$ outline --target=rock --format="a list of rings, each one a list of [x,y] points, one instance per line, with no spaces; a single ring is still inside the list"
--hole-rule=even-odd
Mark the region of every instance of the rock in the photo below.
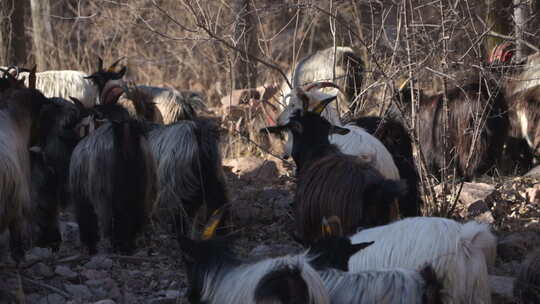
[[[479,183],[468,182],[464,183],[460,193],[459,202],[462,207],[458,209],[462,210],[460,215],[465,218],[475,218],[482,222],[490,223],[494,222],[492,213],[485,213],[490,211],[490,209],[496,202],[500,200],[500,195],[498,191],[496,191],[494,186],[486,183]],[[434,188],[439,195],[442,191],[442,186],[440,185]]]
[[[92,293],[88,287],[84,285],[79,285],[65,284],[65,287],[66,291],[76,299],[87,300],[93,297]]]
[[[536,184],[530,188],[526,189],[526,197],[527,199],[531,204],[540,205],[540,184]]]
[[[116,283],[113,279],[109,278],[97,280],[89,280],[84,283],[91,289],[93,294],[100,298],[112,298],[117,299],[121,297],[120,291]]]
[[[515,278],[511,277],[499,276],[489,275],[489,283],[492,293],[509,300],[513,300],[513,293]]]
[[[540,178],[540,166],[536,166],[536,167],[532,169],[528,172],[525,175],[525,176],[533,178]]]
[[[106,272],[92,269],[86,269],[81,272],[81,275],[88,280],[97,280],[106,278],[108,275]]]
[[[68,279],[70,280],[74,279],[78,277],[78,274],[70,269],[69,267],[61,265],[60,265],[56,267],[54,272],[58,275]]]
[[[95,304],[116,304],[116,302],[110,299],[104,299],[106,300],[102,300],[92,303]]]
[[[90,261],[83,266],[86,268],[93,269],[97,269],[97,270],[101,269],[105,270],[110,269],[113,265],[113,261],[105,256],[99,255],[97,256],[92,257]]]
[[[234,106],[247,103],[250,99],[260,99],[261,95],[261,93],[255,89],[236,89],[238,90],[233,90],[230,94],[226,96],[221,98],[221,104],[226,107],[229,106]]]
[[[51,249],[47,248],[34,247],[27,252],[25,256],[26,260],[26,261],[30,262],[40,260],[44,260],[48,259],[52,257],[52,253]]]
[[[41,304],[62,304],[66,303],[66,299],[62,296],[58,294],[49,294],[49,295],[42,297],[38,303]]]
[[[63,242],[73,244],[77,246],[81,245],[80,244],[79,231],[79,227],[77,223],[73,222],[66,222],[60,221],[60,229],[62,237]]]
[[[259,181],[270,182],[277,180],[280,175],[280,171],[277,165],[274,161],[270,160],[265,160],[260,158],[254,157],[239,157],[241,158],[229,159],[224,160],[223,164],[228,167],[231,167],[231,171],[235,174],[242,178],[246,179]]]
[[[35,276],[45,278],[49,278],[54,276],[54,274],[49,266],[45,264],[40,262],[40,263],[35,264],[31,269],[32,272]]]
[[[492,211],[486,211],[478,215],[473,218],[478,222],[486,224],[491,224],[495,222],[495,220],[491,212]]]

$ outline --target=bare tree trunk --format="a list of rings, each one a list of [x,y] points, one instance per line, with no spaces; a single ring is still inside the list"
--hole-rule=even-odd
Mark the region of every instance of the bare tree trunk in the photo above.
[[[237,12],[235,30],[235,41],[237,42],[237,46],[245,52],[257,56],[258,52],[257,37],[257,22],[252,0],[235,0],[233,8],[233,11]],[[257,74],[256,61],[252,60],[243,54],[238,54],[235,60],[234,71],[234,88],[238,89],[256,86],[257,78]]]
[[[32,34],[35,50],[34,54],[37,66],[42,70],[47,69],[50,67],[52,52],[54,51],[52,47],[54,41],[50,17],[51,13],[50,3],[49,0],[30,0],[31,8],[33,36]]]
[[[514,11],[515,29],[516,47],[515,56],[518,61],[525,55],[524,50],[524,46],[522,42],[526,28],[528,16],[529,9],[528,4],[528,0],[513,0],[514,4]]]
[[[512,26],[511,9],[513,4],[512,0],[486,0],[487,8],[487,13],[486,20],[487,26],[491,28],[495,32],[502,34],[507,35],[511,34],[512,30]],[[485,46],[486,48],[486,53],[489,55],[492,49],[502,42],[502,38],[492,37],[487,37]]]
[[[26,62],[27,54],[27,50],[25,36],[25,20],[24,16],[25,12],[25,1],[17,0],[0,0],[0,49],[0,64],[7,64],[22,65]]]

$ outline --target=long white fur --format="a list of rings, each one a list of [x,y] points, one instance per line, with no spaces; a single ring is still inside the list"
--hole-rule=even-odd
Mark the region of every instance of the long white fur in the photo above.
[[[70,101],[70,97],[74,97],[80,100],[85,107],[89,108],[98,103],[99,91],[98,87],[89,79],[84,79],[84,77],[89,75],[79,71],[64,70],[62,71],[47,71],[36,73],[36,88],[42,92],[47,97],[60,97]],[[18,77],[25,77],[25,84],[28,85],[28,72],[21,72]]]
[[[27,147],[30,135],[30,122],[15,122],[6,111],[0,111],[0,234],[4,232],[12,222],[17,225],[22,229],[25,219],[30,211],[30,165],[28,147]]]
[[[426,263],[431,264],[442,281],[448,296],[447,303],[491,303],[491,295],[488,283],[488,267],[493,265],[496,252],[496,240],[490,230],[488,225],[471,222],[463,224],[448,219],[431,217],[409,218],[384,226],[364,230],[352,236],[352,244],[375,240],[374,244],[354,255],[349,261],[349,271],[358,272],[369,270],[398,268],[417,269]]]
[[[133,88],[148,97],[144,102],[154,102],[162,116],[163,124],[170,124],[178,121],[185,105],[190,105],[196,111],[205,110],[204,97],[199,93],[191,91],[179,91],[175,89],[149,86],[139,85]]]
[[[364,161],[371,164],[386,178],[396,180],[400,178],[398,170],[391,155],[384,145],[376,138],[362,128],[352,124],[343,125],[337,114],[337,110],[333,107],[329,106],[320,114],[327,119],[331,124],[349,129],[349,133],[345,135],[334,134],[329,136],[330,143],[336,145],[342,153],[358,157]],[[302,103],[295,93],[291,93],[290,98],[290,102],[278,118],[278,125],[283,125],[287,124],[291,115],[297,110],[302,108]],[[317,91],[306,92],[310,100],[310,106],[314,106],[316,102],[320,101],[332,96],[332,95]],[[292,134],[288,132],[284,150],[285,156],[290,156],[292,152],[293,140]]]
[[[262,278],[273,271],[277,271],[286,267],[293,269],[298,269],[308,288],[310,304],[330,304],[328,294],[318,273],[309,265],[308,260],[305,255],[297,255],[266,259],[258,262],[247,264],[243,264],[225,273],[212,271],[206,275],[201,297],[202,302],[213,304],[235,304],[239,303],[248,304],[256,304],[255,299],[256,287]]]
[[[364,271],[357,273],[344,272],[337,270],[328,270],[319,272],[324,284],[328,291],[332,304],[382,303],[393,304],[422,304],[422,300],[425,284],[424,280],[417,271],[406,269],[393,269],[389,270]]]

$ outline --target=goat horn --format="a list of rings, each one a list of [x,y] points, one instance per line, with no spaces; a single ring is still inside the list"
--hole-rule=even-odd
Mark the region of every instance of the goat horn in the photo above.
[[[321,101],[320,102],[313,110],[314,113],[321,114],[330,102],[331,102],[337,98],[337,96],[332,96],[330,97],[325,99]]]
[[[116,72],[116,69],[115,69],[117,65],[118,65],[120,61],[124,59],[126,57],[122,57],[120,58],[116,61],[110,65],[110,67],[106,70],[109,72]]]
[[[305,86],[305,91],[309,91],[313,89],[320,89],[324,88],[331,87],[338,89],[340,91],[342,91],[342,89],[336,84],[332,82],[314,82],[316,83],[312,83]]]
[[[203,231],[201,237],[202,240],[208,240],[214,237],[215,233],[216,230],[221,221],[223,214],[223,210],[220,208],[214,211]]]

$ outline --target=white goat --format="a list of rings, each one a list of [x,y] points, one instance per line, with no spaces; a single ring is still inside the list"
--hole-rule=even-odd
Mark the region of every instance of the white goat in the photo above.
[[[326,107],[322,114],[331,124],[349,129],[351,131],[345,135],[333,134],[329,136],[330,143],[336,145],[342,153],[349,155],[356,156],[371,164],[386,178],[396,180],[400,178],[398,170],[391,155],[384,145],[376,138],[362,128],[352,124],[343,125],[337,114],[336,108],[331,107]],[[308,102],[310,111],[313,106],[320,104],[321,101],[332,96],[314,89],[331,86],[338,87],[330,83],[316,83],[305,87],[305,91],[303,88],[298,88],[290,94],[290,101],[286,108],[278,117],[278,125],[286,125],[294,111],[301,110],[303,106],[303,102]],[[288,158],[292,152],[293,140],[292,135],[288,132],[284,150],[284,157]]]
[[[496,238],[490,231],[489,226],[473,222],[462,224],[449,219],[430,217],[409,218],[384,226],[364,230],[352,236],[351,240],[353,244],[363,242],[376,240],[374,244],[351,257],[349,261],[349,271],[354,272],[398,268],[417,269],[426,263],[432,265],[445,288],[445,292],[448,296],[446,303],[491,303],[491,296],[488,281],[488,267],[493,266],[496,255]]]

